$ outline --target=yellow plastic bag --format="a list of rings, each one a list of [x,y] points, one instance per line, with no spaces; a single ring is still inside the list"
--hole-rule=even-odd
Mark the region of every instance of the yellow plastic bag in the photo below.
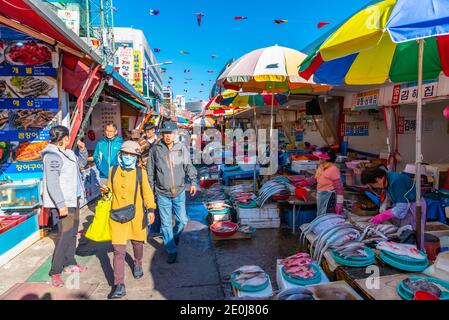
[[[94,218],[85,235],[87,239],[97,242],[106,242],[112,240],[110,224],[109,221],[112,201],[111,197],[107,199],[102,198],[99,200],[95,210],[95,214]]]

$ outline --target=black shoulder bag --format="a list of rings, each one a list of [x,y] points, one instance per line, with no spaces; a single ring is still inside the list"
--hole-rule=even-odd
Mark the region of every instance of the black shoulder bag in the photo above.
[[[136,186],[135,190],[134,203],[124,207],[110,211],[110,215],[111,219],[117,222],[121,223],[125,223],[131,221],[135,216],[136,207],[135,207],[137,196],[138,189],[139,185],[141,185],[142,176],[142,172],[140,167],[136,167],[137,173]],[[118,167],[114,167],[112,171],[112,175],[111,180],[113,185],[114,179],[114,177]]]

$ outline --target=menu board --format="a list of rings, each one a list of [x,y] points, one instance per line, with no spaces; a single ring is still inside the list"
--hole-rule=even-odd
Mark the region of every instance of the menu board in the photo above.
[[[42,159],[40,152],[48,144],[50,127],[54,126],[57,122],[58,102],[57,70],[53,65],[56,54],[54,48],[25,34],[4,26],[0,24],[0,174],[31,173],[42,172]]]

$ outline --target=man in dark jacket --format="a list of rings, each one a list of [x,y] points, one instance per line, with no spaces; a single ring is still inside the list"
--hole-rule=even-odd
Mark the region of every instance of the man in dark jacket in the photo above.
[[[179,239],[188,221],[186,210],[185,197],[185,177],[187,176],[191,184],[190,193],[193,197],[197,191],[196,186],[197,172],[192,163],[190,157],[190,153],[186,146],[181,143],[175,141],[175,132],[178,128],[175,122],[165,122],[162,128],[162,140],[151,148],[147,168],[149,181],[155,193],[161,220],[161,232],[164,240],[164,244],[168,253],[168,263],[172,263],[176,262]],[[172,212],[174,213],[175,219],[175,226],[173,229],[172,220]]]

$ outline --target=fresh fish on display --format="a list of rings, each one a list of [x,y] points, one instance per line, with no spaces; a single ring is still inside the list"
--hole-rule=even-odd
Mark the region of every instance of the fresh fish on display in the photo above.
[[[228,204],[227,204],[225,200],[219,200],[217,201],[210,201],[205,204],[208,210],[221,210],[232,207]]]
[[[227,198],[226,197],[223,191],[223,187],[218,183],[214,183],[209,189],[205,189],[204,192],[206,196],[206,197],[209,201],[209,202],[221,200],[225,200]]]
[[[309,290],[303,287],[296,287],[294,288],[288,289],[281,291],[274,296],[273,300],[314,300],[313,293]]]
[[[242,287],[247,286],[259,286],[265,284],[268,280],[267,276],[263,269],[257,266],[244,266],[231,273],[236,276],[232,277],[234,281],[241,285]]]
[[[300,245],[304,246],[305,244],[306,238],[308,234],[312,232],[317,233],[316,230],[321,223],[323,223],[328,220],[332,219],[336,219],[340,220],[340,224],[345,222],[344,218],[340,215],[334,214],[326,214],[317,217],[304,229],[300,236]]]
[[[385,242],[381,242],[377,245],[377,249],[387,251],[396,255],[405,256],[415,259],[419,259],[419,260],[424,258],[424,256],[420,253],[415,245],[405,244],[401,243],[397,243],[389,241],[383,241]]]
[[[325,252],[334,244],[338,243],[340,245],[353,241],[360,236],[360,232],[356,228],[349,224],[344,224],[346,225],[337,226],[333,229],[326,233],[324,237],[321,238],[320,242],[318,242],[316,249],[315,247],[313,258],[318,261],[318,264],[320,264]]]
[[[419,291],[423,291],[431,294],[437,297],[441,297],[442,290],[435,284],[430,281],[423,279],[413,280],[409,278],[408,278],[403,281],[404,286],[406,287],[413,292]]]
[[[218,227],[216,230],[216,232],[230,232],[234,230],[234,228],[227,226],[220,226],[222,227]]]
[[[378,241],[385,241],[393,238],[398,236],[399,229],[393,225],[385,225],[381,224],[379,225],[375,225],[369,224],[371,225],[366,226],[363,231],[361,237],[360,235],[359,241],[362,241],[367,244],[372,243]]]
[[[283,177],[277,177],[277,178],[270,180],[263,184],[259,191],[259,196],[256,200],[260,208],[265,204],[273,195],[279,194],[290,195],[294,193],[295,188],[287,178]]]
[[[306,253],[299,253],[294,255],[293,255],[282,260],[282,264],[284,267],[284,272],[289,275],[293,277],[297,277],[305,279],[311,279],[315,274],[315,270],[310,266],[313,261],[310,256]]]
[[[367,257],[368,255],[365,250],[365,245],[361,242],[350,242],[334,248],[337,253],[342,257],[346,259],[346,258],[357,257]]]

